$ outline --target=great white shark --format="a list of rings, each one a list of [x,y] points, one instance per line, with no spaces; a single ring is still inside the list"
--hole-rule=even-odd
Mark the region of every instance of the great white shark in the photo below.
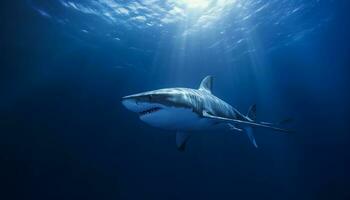
[[[273,123],[261,122],[256,122],[256,106],[254,105],[249,108],[247,115],[244,115],[232,106],[212,94],[213,76],[207,76],[202,81],[198,89],[184,88],[170,88],[162,89],[140,93],[123,97],[122,104],[129,110],[138,114],[140,119],[151,126],[168,130],[176,131],[176,143],[178,150],[182,151],[185,149],[186,143],[192,131],[196,131],[212,129],[219,129],[226,128],[235,131],[247,133],[249,139],[255,147],[258,147],[253,134],[253,128],[263,128],[283,132],[289,132],[289,130],[275,127]]]

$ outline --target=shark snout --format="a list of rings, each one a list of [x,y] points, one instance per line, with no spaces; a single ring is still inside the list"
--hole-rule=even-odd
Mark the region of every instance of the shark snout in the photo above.
[[[122,98],[122,104],[129,110],[133,112],[141,113],[150,109],[162,107],[163,106],[151,100],[153,99],[151,94],[145,94],[141,93],[139,94],[131,95],[123,97]]]
[[[137,112],[137,103],[135,99],[130,99],[122,98],[122,103],[124,106],[126,108],[131,111],[136,112]]]
[[[123,97],[122,98],[122,103],[124,106],[126,108],[131,111],[135,112],[139,112],[143,110],[144,108],[143,104],[138,97],[140,97],[137,95],[131,95]]]

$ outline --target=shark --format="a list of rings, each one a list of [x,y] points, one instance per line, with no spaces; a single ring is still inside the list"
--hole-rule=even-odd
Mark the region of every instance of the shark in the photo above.
[[[225,129],[240,132],[246,133],[252,144],[257,148],[258,146],[254,137],[253,130],[257,128],[269,129],[274,131],[285,132],[290,132],[290,130],[279,128],[274,123],[260,122],[256,122],[256,105],[250,106],[246,115],[242,114],[234,107],[217,97],[212,93],[213,81],[213,76],[206,76],[201,82],[198,89],[184,88],[169,88],[161,89],[139,93],[122,97],[122,104],[129,110],[138,114],[140,120],[154,127],[176,132],[176,146],[179,151],[184,151],[188,140],[194,131],[213,130]]]

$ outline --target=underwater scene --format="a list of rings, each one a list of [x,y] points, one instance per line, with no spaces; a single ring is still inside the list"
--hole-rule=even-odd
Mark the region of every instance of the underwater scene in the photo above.
[[[250,199],[289,200],[350,199],[350,25],[349,2],[344,0],[109,0],[16,0],[2,3],[0,15],[0,170],[1,188],[0,199],[110,199],[120,200],[143,199],[181,200],[194,199]]]

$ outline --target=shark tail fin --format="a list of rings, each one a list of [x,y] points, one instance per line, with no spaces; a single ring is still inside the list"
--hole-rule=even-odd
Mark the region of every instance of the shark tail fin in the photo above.
[[[255,139],[253,132],[253,128],[251,127],[245,127],[244,129],[246,134],[247,134],[248,137],[251,142],[254,146],[256,148],[258,148],[258,146]]]
[[[266,122],[260,122],[261,124],[274,126],[276,125],[280,126],[281,125],[286,125],[294,121],[293,120],[292,118],[285,118],[287,119],[280,120],[280,121],[276,123]]]
[[[256,110],[256,104],[254,104],[250,106],[247,113],[246,117],[247,117],[253,121],[256,121],[256,116],[257,118],[256,112],[257,108]]]

